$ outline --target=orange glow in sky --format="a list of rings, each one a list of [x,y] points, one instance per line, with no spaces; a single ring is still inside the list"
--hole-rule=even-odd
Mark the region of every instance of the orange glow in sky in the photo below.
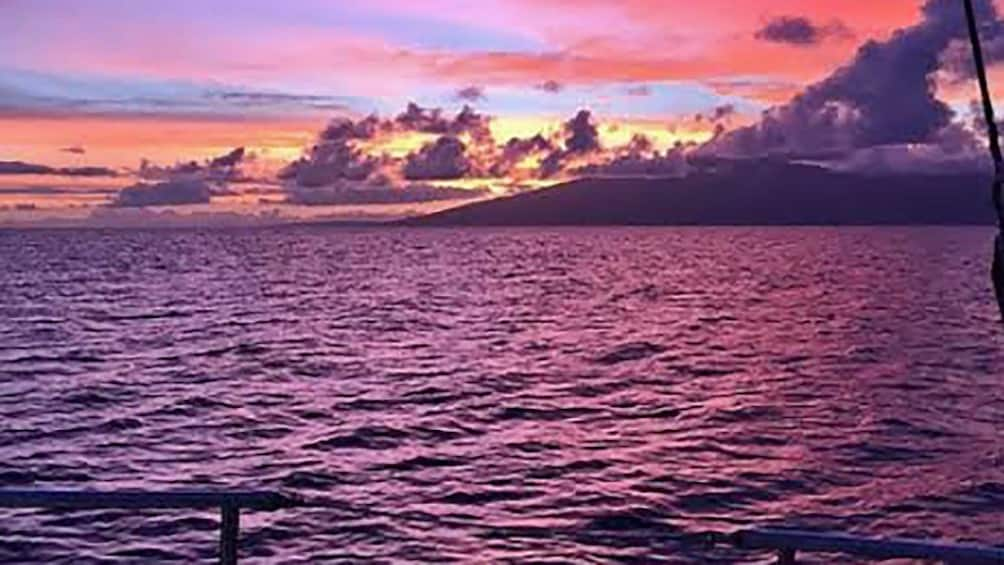
[[[766,109],[788,101],[850,61],[866,42],[889,42],[899,30],[923,23],[925,1],[942,10],[943,0],[814,0],[485,0],[481,2],[382,0],[356,5],[308,0],[218,0],[210,11],[198,0],[174,0],[168,3],[52,0],[5,3],[0,28],[0,217],[30,208],[113,204],[118,191],[140,182],[157,184],[206,179],[213,161],[243,147],[239,169],[214,178],[211,198],[199,197],[200,206],[318,206],[289,187],[307,177],[277,174],[312,149],[329,119],[375,116],[392,121],[411,101],[451,119],[466,104],[487,122],[493,140],[473,139],[471,131],[452,132],[470,154],[429,153],[444,131],[422,126],[390,127],[374,135],[353,137],[349,144],[363,154],[395,162],[391,169],[382,164],[380,182],[489,189],[499,193],[576,178],[576,166],[604,163],[623,155],[637,135],[647,139],[646,159],[682,144],[701,145],[716,135],[755,123]],[[313,162],[308,183],[336,201],[342,192],[373,188],[376,179],[318,178],[345,163]],[[950,105],[957,123],[971,124],[972,82],[936,78],[938,98]],[[530,141],[539,134],[550,145],[512,157],[503,176],[485,173],[510,139]],[[598,135],[584,152],[568,150],[570,119],[585,108]],[[157,178],[140,178],[138,170],[143,160],[157,167]],[[70,169],[110,168],[118,174],[95,177]],[[408,179],[403,166],[421,157],[428,159]],[[540,171],[549,156],[560,170],[547,176]],[[992,83],[1004,83],[1003,71],[992,68]],[[174,165],[195,161],[194,172]]]

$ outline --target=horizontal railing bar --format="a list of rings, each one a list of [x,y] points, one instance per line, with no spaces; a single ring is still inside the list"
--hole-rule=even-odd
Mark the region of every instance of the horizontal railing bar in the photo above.
[[[848,535],[788,530],[755,529],[736,532],[729,537],[736,546],[744,549],[793,550],[800,552],[841,553],[878,559],[932,559],[953,563],[982,564],[991,563],[999,565],[1004,563],[1004,548],[985,547],[980,545],[939,543],[910,539],[881,539],[860,537]]]
[[[0,508],[95,509],[211,509],[225,507],[255,510],[273,510],[298,506],[299,500],[279,493],[267,491],[173,491],[161,492],[139,491],[52,491],[30,490],[0,490]]]

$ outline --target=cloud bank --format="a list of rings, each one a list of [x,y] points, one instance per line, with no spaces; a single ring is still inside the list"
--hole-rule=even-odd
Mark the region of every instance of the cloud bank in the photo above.
[[[764,41],[803,47],[817,45],[830,38],[845,37],[852,35],[850,31],[844,24],[837,22],[825,25],[819,25],[804,17],[798,16],[780,16],[769,21],[754,34],[757,39]]]
[[[451,117],[440,109],[430,109],[410,102],[403,112],[389,119],[373,115],[358,120],[339,118],[331,121],[301,158],[291,163],[279,172],[287,203],[305,205],[368,204],[408,203],[476,198],[486,194],[483,189],[432,186],[428,181],[447,181],[473,178],[477,167],[473,151],[475,147],[491,144],[490,119],[467,106]],[[435,137],[401,158],[373,148],[377,142],[414,134],[422,134]]]
[[[132,208],[155,206],[170,206],[200,204],[208,204],[211,200],[213,191],[207,182],[199,180],[174,180],[150,184],[140,183],[123,188],[112,201],[111,206],[115,207]]]
[[[954,0],[927,0],[922,9],[922,20],[915,25],[898,30],[885,42],[869,41],[860,47],[852,60],[823,80],[809,86],[789,102],[767,110],[756,124],[723,133],[700,150],[705,155],[722,155],[734,157],[783,156],[788,158],[855,159],[858,152],[875,152],[876,148],[924,146],[924,151],[896,151],[885,149],[880,153],[921,161],[934,158],[960,160],[958,153],[976,150],[975,141],[953,121],[954,113],[935,93],[935,74],[944,68],[944,54],[968,36],[959,3]],[[982,21],[988,22],[989,37],[995,37],[1000,33],[1001,23],[993,3],[981,0],[977,3]]]
[[[252,155],[246,151],[244,147],[238,147],[223,155],[209,159],[203,162],[191,161],[178,163],[168,166],[160,166],[143,160],[137,173],[140,178],[146,180],[170,181],[191,180],[196,180],[223,186],[229,183],[245,182],[251,179],[244,171],[242,166],[253,159]]]
[[[105,167],[52,167],[45,165],[35,164],[18,161],[0,161],[0,175],[37,175],[79,177],[113,177],[118,176],[118,171]]]
[[[113,207],[132,208],[154,206],[172,206],[202,204],[209,204],[213,197],[233,194],[230,184],[247,182],[251,180],[243,171],[242,166],[253,158],[242,146],[224,154],[201,162],[193,161],[177,163],[175,165],[161,166],[143,160],[135,174],[139,182],[121,189],[108,205]]]

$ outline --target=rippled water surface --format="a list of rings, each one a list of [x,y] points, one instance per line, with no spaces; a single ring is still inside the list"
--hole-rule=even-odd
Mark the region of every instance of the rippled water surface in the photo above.
[[[680,542],[689,533],[765,524],[1004,543],[1004,352],[984,266],[991,233],[982,229],[613,229],[408,230],[304,227],[245,231],[0,231],[0,486],[11,488],[179,488],[209,486],[278,489],[303,494],[316,508],[245,515],[241,548],[249,563],[337,562],[762,562],[769,556],[705,550]],[[0,560],[7,562],[126,562],[211,560],[215,554],[216,515],[185,512],[151,513],[8,511],[0,515]]]

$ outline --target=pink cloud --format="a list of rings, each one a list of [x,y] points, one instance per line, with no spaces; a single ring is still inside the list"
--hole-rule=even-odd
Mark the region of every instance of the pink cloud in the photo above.
[[[45,43],[28,36],[38,31],[28,18],[11,40],[18,45],[18,63],[40,69],[274,85],[296,83],[368,96],[405,95],[434,79],[446,79],[460,87],[475,84],[587,84],[616,81],[707,80],[747,74],[803,81],[819,78],[853,53],[854,41],[834,41],[814,51],[811,57],[794,57],[786,46],[766,45],[752,37],[768,18],[779,14],[807,14],[822,22],[838,18],[860,37],[880,37],[918,17],[915,0],[889,0],[866,4],[849,4],[842,0],[821,0],[810,5],[799,0],[713,1],[699,2],[640,0],[554,0],[472,3],[437,1],[421,3],[379,0],[370,9],[390,14],[432,17],[459,25],[489,28],[539,41],[543,48],[534,52],[420,50],[370,33],[316,26],[275,25],[255,30],[252,42],[237,27],[221,29],[198,20],[186,21],[183,27],[165,25],[156,19],[122,21],[80,8],[70,17],[46,17]],[[326,3],[309,2],[304,6],[319,10],[337,9]]]

